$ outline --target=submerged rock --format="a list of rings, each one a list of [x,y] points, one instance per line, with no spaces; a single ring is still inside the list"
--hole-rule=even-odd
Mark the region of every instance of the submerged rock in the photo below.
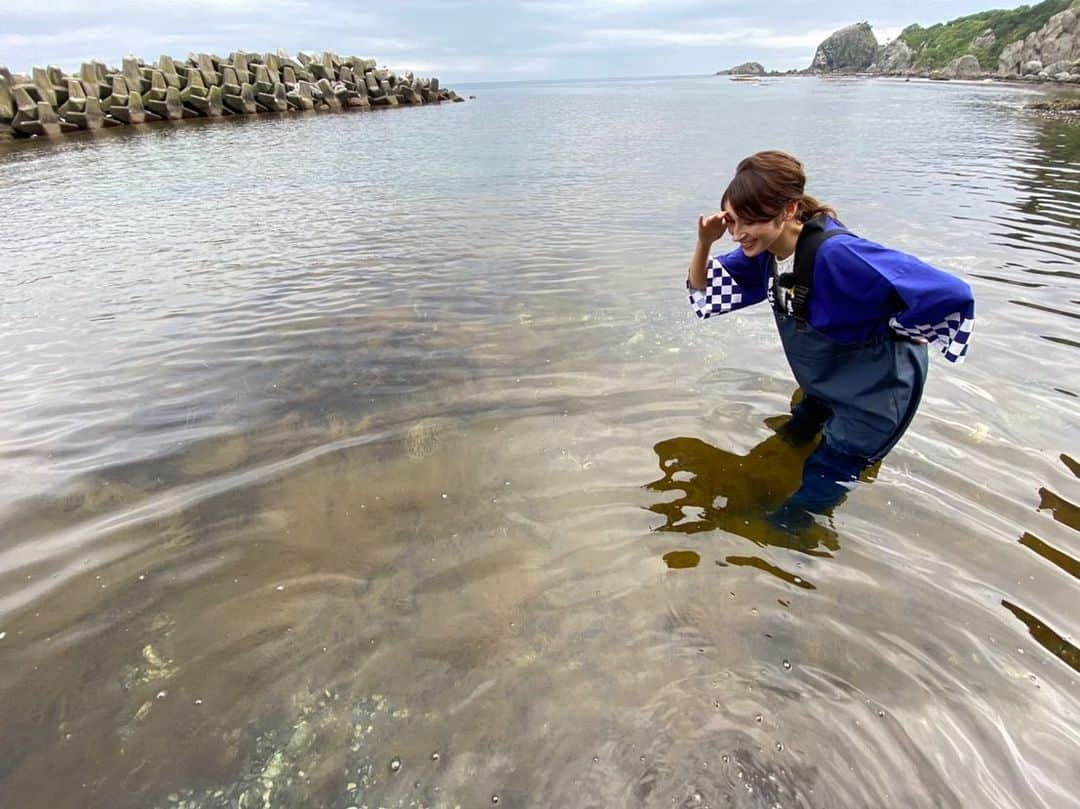
[[[405,438],[405,446],[407,455],[414,460],[422,460],[434,454],[443,443],[450,424],[449,420],[438,418],[425,418],[408,428]]]
[[[1028,108],[1032,109],[1049,112],[1057,114],[1074,115],[1080,115],[1080,95],[1054,98],[1030,104]]]

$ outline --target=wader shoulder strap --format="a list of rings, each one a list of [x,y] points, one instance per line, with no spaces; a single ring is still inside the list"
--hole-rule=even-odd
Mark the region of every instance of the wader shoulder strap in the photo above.
[[[818,215],[807,221],[804,225],[796,245],[793,271],[781,275],[776,279],[780,285],[792,290],[792,308],[794,317],[802,324],[806,322],[808,315],[808,302],[813,283],[813,268],[818,249],[825,240],[841,234],[851,234],[848,230],[841,228],[825,231],[826,216]]]

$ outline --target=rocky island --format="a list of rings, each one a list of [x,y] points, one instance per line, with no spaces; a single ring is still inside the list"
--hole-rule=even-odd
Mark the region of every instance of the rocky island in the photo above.
[[[766,70],[762,64],[757,62],[747,62],[725,70],[718,71],[715,75],[750,76],[761,76],[766,74]]]

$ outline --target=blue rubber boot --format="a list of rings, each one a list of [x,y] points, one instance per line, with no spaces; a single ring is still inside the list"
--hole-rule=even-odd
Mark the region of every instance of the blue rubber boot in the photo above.
[[[854,485],[861,473],[871,462],[868,458],[841,452],[822,442],[809,457],[804,465],[802,483],[799,489],[768,518],[774,525],[789,531],[797,532],[803,530],[814,521],[813,514],[827,514],[842,500]]]
[[[798,404],[793,407],[791,417],[780,429],[780,433],[791,442],[795,444],[802,444],[811,440],[819,433],[826,422],[833,414],[831,409],[822,399],[809,395],[805,395]]]

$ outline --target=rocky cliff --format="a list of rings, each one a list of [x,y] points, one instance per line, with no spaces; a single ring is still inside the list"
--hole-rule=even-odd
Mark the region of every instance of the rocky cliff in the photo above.
[[[1076,0],[1071,7],[1055,15],[1039,30],[1031,33],[1023,39],[1006,45],[1003,49],[996,70],[1000,76],[1033,75],[1064,80],[1070,76],[1080,74],[1080,0]]]
[[[908,71],[913,66],[917,53],[902,39],[898,38],[888,43],[880,48],[874,63],[870,68],[871,72],[897,73]]]
[[[965,55],[975,56],[984,70],[996,69],[1002,49],[1010,43],[1021,40],[1045,26],[1052,17],[1070,6],[1075,0],[1043,0],[1035,5],[978,12],[924,28],[917,24],[906,27],[899,36],[916,54],[912,67],[921,70],[943,69]]]
[[[861,71],[889,75],[919,75],[945,79],[968,79],[988,77],[994,70],[999,77],[1057,81],[1080,84],[1080,0],[1074,0],[1064,8],[1062,0],[1045,0],[1040,4],[1011,10],[983,12],[925,29],[915,25],[905,28],[899,38],[879,47],[870,25],[864,22],[838,30],[820,44],[808,73],[841,73]]]
[[[863,21],[836,31],[819,45],[808,71],[814,73],[853,72],[866,70],[873,64],[878,53],[878,43],[869,23]]]

